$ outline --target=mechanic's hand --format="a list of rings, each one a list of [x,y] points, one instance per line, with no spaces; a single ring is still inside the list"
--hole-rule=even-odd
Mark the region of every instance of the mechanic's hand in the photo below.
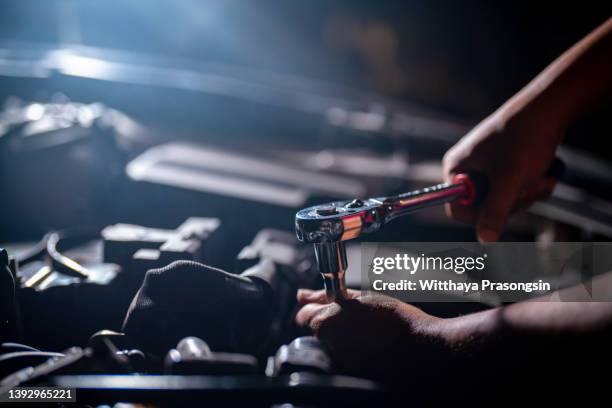
[[[300,289],[297,296],[298,302],[304,305],[296,316],[296,322],[302,326],[308,326],[327,348],[338,372],[386,381],[396,380],[411,369],[430,367],[426,362],[444,360],[444,353],[450,353],[450,346],[436,326],[444,320],[430,315],[417,308],[390,297],[379,295],[362,296],[360,291],[348,290],[348,299],[344,299],[337,303],[326,303],[325,292]]]
[[[489,193],[482,206],[478,210],[455,203],[447,204],[446,209],[448,215],[458,220],[476,224],[478,239],[482,242],[493,242],[498,240],[512,212],[527,207],[534,201],[548,198],[557,182],[553,177],[544,176],[554,158],[556,147],[560,142],[564,127],[557,121],[547,119],[547,115],[532,102],[526,103],[516,97],[478,125],[446,153],[443,160],[444,179],[449,182],[456,173],[471,171],[481,172],[487,176],[490,184]]]

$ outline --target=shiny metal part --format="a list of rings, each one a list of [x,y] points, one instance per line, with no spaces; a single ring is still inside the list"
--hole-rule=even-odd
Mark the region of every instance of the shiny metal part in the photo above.
[[[444,183],[390,197],[371,198],[366,200],[358,199],[328,203],[303,209],[296,214],[295,222],[296,234],[301,242],[313,243],[319,271],[323,277],[328,301],[333,302],[346,295],[345,273],[348,266],[344,241],[356,238],[364,234],[376,231],[389,221],[420,209],[445,203],[456,200],[463,205],[469,205],[478,201],[486,194],[487,188],[486,181],[477,175],[458,174],[451,183]]]
[[[338,297],[346,297],[346,292],[345,273],[348,265],[345,246],[341,240],[334,242],[315,243],[314,248],[317,261],[318,269],[323,278],[327,297],[327,300],[331,302],[336,301]]]

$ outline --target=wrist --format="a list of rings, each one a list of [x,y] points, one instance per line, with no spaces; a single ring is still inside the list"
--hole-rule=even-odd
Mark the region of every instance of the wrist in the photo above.
[[[427,335],[444,345],[452,351],[465,353],[477,348],[481,348],[488,343],[493,343],[493,339],[497,338],[501,332],[500,320],[496,318],[497,309],[494,309],[485,311],[461,316],[453,318],[438,318],[429,322],[425,329]]]
[[[503,124],[519,123],[525,123],[536,128],[548,128],[546,134],[555,136],[551,143],[560,143],[562,135],[575,119],[576,114],[574,106],[563,93],[559,92],[557,84],[551,83],[547,76],[535,79],[506,102],[492,115]]]

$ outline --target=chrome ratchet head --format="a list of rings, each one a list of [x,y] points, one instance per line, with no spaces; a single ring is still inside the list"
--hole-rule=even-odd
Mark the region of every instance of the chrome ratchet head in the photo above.
[[[381,200],[375,199],[360,200],[360,199],[345,201],[337,201],[309,207],[298,211],[295,218],[296,235],[301,242],[312,243],[338,242],[353,239],[365,232],[372,232],[379,228],[382,222],[380,209],[383,204]]]

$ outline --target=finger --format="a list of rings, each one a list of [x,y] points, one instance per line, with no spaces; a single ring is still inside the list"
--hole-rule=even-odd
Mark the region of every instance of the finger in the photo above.
[[[519,192],[516,186],[520,185],[515,176],[511,175],[503,175],[492,180],[488,195],[478,215],[477,226],[477,234],[480,242],[494,242],[498,240],[509,218],[518,198]]]
[[[361,296],[361,291],[359,290],[347,289],[346,292],[346,299],[355,299]]]
[[[519,210],[527,208],[535,201],[545,200],[549,198],[553,191],[558,181],[555,177],[545,177],[534,185],[523,191],[516,204],[514,210]]]
[[[454,220],[470,224],[475,224],[477,219],[477,214],[474,208],[471,206],[462,205],[455,202],[445,204],[445,211],[448,217]]]
[[[328,303],[326,294],[325,290],[319,290],[315,291],[308,289],[299,289],[297,293],[297,299],[298,303],[302,304],[315,303],[323,304]],[[357,290],[348,289],[346,292],[346,297],[349,299],[353,299],[361,296],[361,292]]]
[[[346,301],[347,300],[351,300],[356,299],[362,296],[362,292],[359,290],[347,289],[343,298],[339,298],[337,302],[337,303],[341,303],[342,300]]]
[[[324,290],[317,290],[317,291],[306,289],[299,289],[297,293],[297,300],[299,304],[318,303],[322,304],[327,302],[326,294]]]
[[[298,325],[304,327],[310,326],[312,321],[316,316],[325,311],[325,309],[329,307],[329,305],[314,303],[309,303],[300,309],[296,315],[295,320]]]
[[[541,200],[545,200],[549,198],[553,192],[557,184],[558,179],[551,177],[544,177],[540,182],[537,187],[533,193],[533,201]]]
[[[445,211],[447,216],[452,219],[469,224],[475,224],[477,219],[477,211],[471,206],[467,206],[459,204],[455,202],[445,204]],[[459,171],[468,171],[460,167],[459,164],[462,160],[461,155],[456,153],[454,149],[450,149],[445,155],[442,162],[443,170],[443,177],[445,182],[450,183]]]

